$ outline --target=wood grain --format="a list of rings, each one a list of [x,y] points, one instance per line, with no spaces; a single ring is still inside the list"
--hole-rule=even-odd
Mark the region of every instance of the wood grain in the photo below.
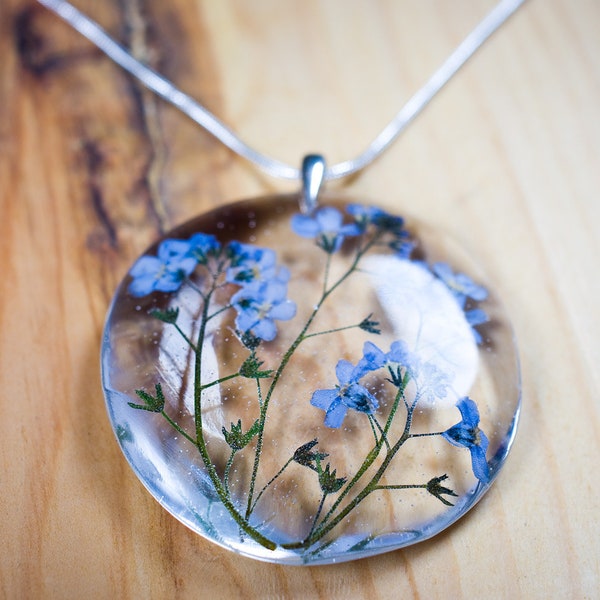
[[[596,467],[600,450],[600,320],[599,316],[600,128],[600,5],[592,0],[531,0],[456,78],[386,154],[363,173],[332,188],[413,214],[447,230],[481,261],[505,301],[521,348],[524,404],[519,436],[504,472],[476,510],[435,539],[407,549],[349,564],[304,569],[262,564],[225,552],[195,535],[161,509],[126,466],[106,418],[99,377],[98,358],[104,315],[114,289],[134,258],[162,232],[208,208],[236,199],[294,189],[257,172],[125,75],[83,39],[31,0],[4,0],[0,5],[0,404],[0,597],[12,598],[598,598],[600,578]],[[298,164],[303,153],[319,150],[333,163],[357,154],[494,3],[457,0],[350,2],[161,0],[79,0],[77,4],[135,52],[220,116],[254,146],[282,160]]]

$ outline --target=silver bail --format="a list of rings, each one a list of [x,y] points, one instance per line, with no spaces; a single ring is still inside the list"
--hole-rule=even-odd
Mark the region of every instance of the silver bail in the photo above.
[[[314,154],[309,154],[303,158],[301,170],[302,188],[300,199],[300,208],[302,213],[306,215],[311,215],[317,205],[318,194],[324,179],[325,169],[325,161],[322,155]]]

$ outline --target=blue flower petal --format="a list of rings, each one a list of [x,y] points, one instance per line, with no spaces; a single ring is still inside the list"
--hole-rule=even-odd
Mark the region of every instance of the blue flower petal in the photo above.
[[[366,341],[363,347],[363,356],[359,361],[354,369],[353,376],[353,380],[358,380],[368,373],[376,370],[382,367],[386,361],[386,354],[373,343],[369,341]]]
[[[457,405],[462,417],[461,421],[441,434],[447,441],[456,446],[468,448],[471,454],[471,461],[474,474],[478,479],[484,483],[490,482],[489,470],[486,459],[486,453],[489,443],[485,434],[479,427],[479,412],[475,403],[470,398],[466,397],[458,401]]]
[[[157,254],[159,259],[164,262],[170,261],[170,260],[184,257],[190,252],[190,245],[188,241],[173,239],[165,239],[159,246]]]
[[[479,412],[476,403],[468,397],[464,397],[456,405],[460,412],[463,420],[464,425],[471,427],[475,427],[479,425],[480,417]]]
[[[482,442],[478,445],[471,446],[470,448],[472,467],[474,475],[483,483],[489,483],[490,477],[489,467],[486,459],[487,439],[481,430],[480,435]],[[485,445],[483,444],[483,440],[485,440]]]
[[[354,373],[354,366],[348,361],[343,359],[337,362],[336,369],[336,375],[340,383],[340,384],[344,385],[351,381],[353,377]]]
[[[337,252],[340,248],[343,242],[345,236],[356,235],[360,235],[364,230],[355,223],[343,225],[343,218],[342,214],[338,209],[331,207],[325,207],[320,209],[312,216],[298,214],[293,216],[291,220],[291,225],[294,232],[301,236],[309,238],[315,238],[318,246],[329,254]]]
[[[386,361],[394,363],[398,363],[404,366],[409,367],[413,359],[407,345],[404,341],[394,341],[391,345],[390,350],[386,356]]]
[[[326,414],[324,424],[328,427],[337,429],[341,426],[347,412],[347,407],[343,404],[341,402],[337,403],[334,402],[327,411]]]
[[[154,274],[160,269],[164,262],[153,256],[142,256],[133,266],[130,271],[130,275],[135,278],[151,275],[154,279]]]
[[[296,312],[296,303],[290,300],[286,300],[276,305],[274,305],[268,314],[271,319],[283,320],[287,320],[291,319],[295,316]]]
[[[338,389],[325,389],[323,390],[316,390],[313,394],[310,403],[314,406],[323,410],[327,411],[331,405],[338,397]]]
[[[277,331],[274,323],[272,319],[265,318],[258,321],[250,329],[255,336],[265,341],[272,341],[276,336]]]
[[[296,214],[292,217],[291,222],[292,229],[298,236],[309,238],[313,238],[317,236],[321,229],[319,223],[307,215]]]
[[[315,218],[319,226],[321,232],[326,233],[337,233],[340,229],[343,219],[341,212],[333,207],[325,207],[317,211]]]

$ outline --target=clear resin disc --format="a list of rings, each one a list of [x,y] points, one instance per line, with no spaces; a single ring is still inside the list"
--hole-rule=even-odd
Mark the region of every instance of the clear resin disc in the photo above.
[[[512,331],[499,301],[474,262],[441,233],[370,206],[349,203],[324,195],[314,215],[300,215],[296,197],[280,196],[242,202],[209,212],[169,233],[136,262],[117,291],[108,316],[102,347],[103,383],[109,416],[121,447],[135,473],[163,507],[197,533],[226,548],[257,559],[287,564],[321,564],[350,560],[393,550],[433,536],[465,514],[489,487],[505,460],[515,432],[520,400],[518,361]]]

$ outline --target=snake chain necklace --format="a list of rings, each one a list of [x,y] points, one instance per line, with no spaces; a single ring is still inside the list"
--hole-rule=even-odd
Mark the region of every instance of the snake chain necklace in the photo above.
[[[393,142],[472,55],[517,10],[524,0],[501,0],[358,157],[328,166],[321,154],[306,155],[298,169],[257,152],[196,101],[136,59],[90,19],[64,0],[37,0],[65,20],[145,86],[176,107],[233,151],[275,178],[298,180],[302,192],[231,203],[199,216],[163,236],[134,263],[116,293],[108,313],[102,346],[102,378],[108,413],[119,444],[136,475],[165,509],[203,537],[240,554],[271,562],[302,565],[341,562],[390,551],[434,536],[465,514],[489,488],[504,463],[516,431],[520,402],[518,358],[510,325],[499,300],[472,259],[444,235],[421,222],[321,191],[323,182],[348,176],[367,167]]]

